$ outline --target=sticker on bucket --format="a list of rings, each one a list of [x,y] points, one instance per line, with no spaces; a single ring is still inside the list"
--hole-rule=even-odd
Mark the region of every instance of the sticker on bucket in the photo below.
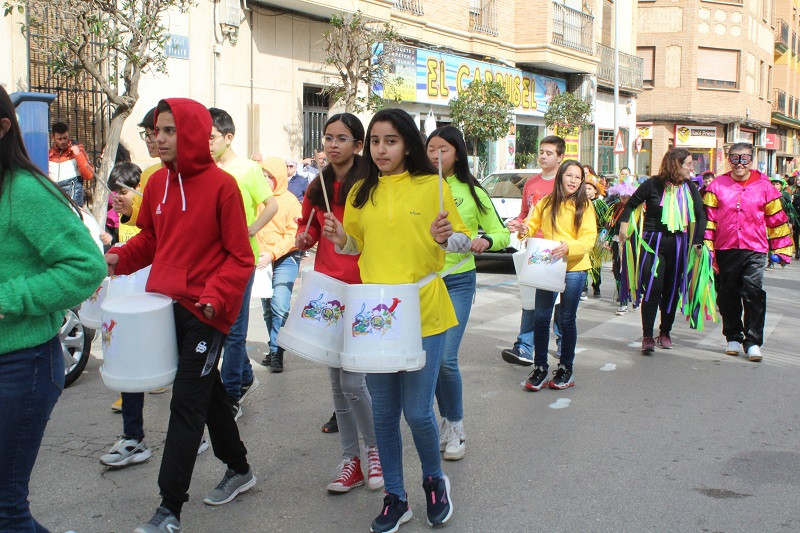
[[[554,261],[552,250],[548,249],[540,249],[534,251],[529,255],[528,260],[528,264],[532,265],[537,264],[548,264]]]
[[[116,321],[112,320],[111,319],[109,323],[103,322],[101,332],[102,345],[104,352],[108,351],[113,333],[113,330],[116,325]]]
[[[401,300],[397,298],[392,298],[392,302],[389,307],[380,299],[363,301],[360,310],[356,315],[351,327],[352,337],[359,337],[365,336],[386,339],[394,339],[399,338],[401,328],[394,328],[394,322],[401,319],[399,307]]]
[[[337,298],[323,291],[318,297],[308,302],[303,308],[300,314],[301,318],[311,325],[322,328],[326,328],[330,326],[335,326],[342,317],[345,307]]]

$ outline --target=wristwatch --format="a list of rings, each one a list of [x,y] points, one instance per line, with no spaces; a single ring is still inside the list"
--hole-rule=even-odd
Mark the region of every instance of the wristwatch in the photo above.
[[[490,249],[493,245],[493,241],[492,238],[485,234],[484,234],[480,236],[480,238],[484,239],[489,243],[489,247]]]

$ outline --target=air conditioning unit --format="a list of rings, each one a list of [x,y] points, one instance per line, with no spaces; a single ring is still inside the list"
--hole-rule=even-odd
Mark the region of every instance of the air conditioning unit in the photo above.
[[[225,26],[239,28],[242,19],[241,0],[220,0],[219,5],[219,24]]]
[[[729,123],[726,128],[726,144],[733,144],[739,141],[740,128],[739,123]]]

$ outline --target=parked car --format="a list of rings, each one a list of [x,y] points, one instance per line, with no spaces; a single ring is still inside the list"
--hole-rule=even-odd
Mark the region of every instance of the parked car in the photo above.
[[[481,184],[488,194],[500,218],[505,222],[518,216],[521,210],[523,186],[530,177],[541,173],[541,169],[514,169],[512,170],[499,170],[490,174],[483,179]],[[500,255],[509,255],[521,249],[521,242],[514,231],[511,235],[511,240],[509,246],[503,250],[486,253],[486,257],[491,258]]]
[[[95,331],[82,325],[78,316],[79,307],[66,311],[62,326],[59,331],[59,336],[61,341],[65,368],[65,387],[71,385],[85,369],[90,356],[91,346]]]

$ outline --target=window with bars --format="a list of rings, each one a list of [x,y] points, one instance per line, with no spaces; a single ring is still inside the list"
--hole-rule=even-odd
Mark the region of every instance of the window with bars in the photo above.
[[[422,0],[394,0],[394,8],[398,10],[405,11],[412,13],[416,15],[424,15]]]
[[[313,157],[318,149],[322,148],[322,137],[324,133],[324,125],[328,118],[328,113],[330,106],[329,96],[321,93],[321,88],[314,86],[303,86],[303,157]]]
[[[470,29],[476,31],[489,34],[494,36],[498,35],[497,22],[497,0],[470,0],[469,5]]]
[[[736,89],[740,86],[738,82],[739,76],[739,56],[740,52],[736,50],[730,50],[706,48],[699,48],[697,56],[697,84],[698,88],[717,88]]]

